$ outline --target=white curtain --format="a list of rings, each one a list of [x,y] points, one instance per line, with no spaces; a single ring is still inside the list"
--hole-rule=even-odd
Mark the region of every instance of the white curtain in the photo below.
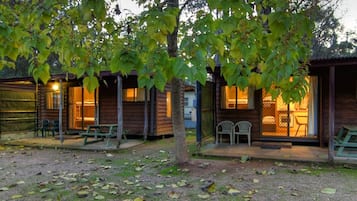
[[[309,119],[308,126],[308,135],[311,136],[316,136],[318,132],[317,130],[318,126],[318,77],[316,76],[310,76],[309,96],[308,113],[308,121]]]

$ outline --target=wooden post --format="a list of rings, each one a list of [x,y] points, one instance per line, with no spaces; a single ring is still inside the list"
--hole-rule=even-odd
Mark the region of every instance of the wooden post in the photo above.
[[[201,117],[202,113],[201,109],[202,107],[201,103],[202,97],[202,87],[201,85],[197,80],[196,85],[196,120],[196,140],[197,146],[201,147],[202,139],[202,126]]]
[[[60,78],[60,88],[59,86],[60,92],[60,97],[59,112],[59,132],[61,145],[63,145],[64,139],[63,133],[62,130],[62,118],[63,102],[63,94],[62,85],[62,81]]]
[[[95,89],[94,94],[94,99],[95,109],[94,113],[95,111],[94,117],[95,115],[95,123],[96,125],[99,124],[99,110],[98,105],[97,101],[98,103],[97,95],[98,91],[99,90]]]
[[[155,94],[156,90],[154,86],[153,88],[150,89],[150,134],[153,135],[154,135],[155,124],[156,120],[155,119],[156,115],[155,111],[156,111],[155,107],[156,109],[156,92]]]
[[[145,94],[144,109],[144,130],[143,128],[144,141],[148,140],[147,139],[148,131],[148,96],[147,87],[145,87],[144,90],[145,90]]]
[[[38,132],[39,118],[39,93],[38,82],[36,82],[35,91],[35,110],[36,114],[35,123],[35,134],[36,138],[38,136]]]
[[[117,148],[119,148],[122,138],[123,130],[123,113],[122,96],[122,79],[121,75],[118,74],[117,77],[117,125],[118,123],[117,130],[117,139],[118,141]]]
[[[332,66],[329,69],[329,123],[328,121],[329,129],[329,141],[328,160],[331,163],[335,162],[334,161],[334,140],[335,120],[335,68],[336,67]]]

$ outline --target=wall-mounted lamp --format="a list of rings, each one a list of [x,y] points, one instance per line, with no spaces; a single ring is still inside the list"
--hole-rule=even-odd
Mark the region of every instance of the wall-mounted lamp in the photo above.
[[[59,89],[59,84],[58,83],[54,83],[52,86],[52,88],[54,91],[58,91]]]

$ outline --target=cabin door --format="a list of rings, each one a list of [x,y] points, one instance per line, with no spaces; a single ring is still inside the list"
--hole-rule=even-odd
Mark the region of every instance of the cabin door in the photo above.
[[[309,83],[309,90],[306,94],[302,101],[298,103],[285,104],[280,96],[275,99],[272,99],[272,96],[264,91],[263,90],[262,111],[262,136],[267,137],[277,137],[300,138],[317,138],[317,113],[318,115],[317,108],[318,99],[317,94],[317,77],[310,76],[306,79]]]
[[[95,124],[96,120],[96,103],[97,101],[95,96],[95,92],[91,93],[86,90],[85,88],[79,87],[70,87],[69,90],[69,128],[72,129],[85,129],[88,125]]]
[[[206,83],[202,88],[202,92],[201,97],[202,95],[201,106],[201,114],[202,136],[203,138],[209,136],[214,136],[215,130],[214,123],[214,107],[215,105],[214,98],[207,98],[210,97],[215,97],[214,94],[215,94],[214,89],[214,83],[210,82],[206,82]]]

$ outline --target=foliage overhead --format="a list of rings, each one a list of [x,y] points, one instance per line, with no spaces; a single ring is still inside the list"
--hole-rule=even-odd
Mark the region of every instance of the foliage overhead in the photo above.
[[[242,88],[249,86],[269,89],[272,85],[271,93],[276,96],[281,93],[285,102],[298,101],[306,92],[306,85],[304,77],[307,73],[306,65],[310,55],[313,22],[308,18],[315,5],[297,0],[261,0],[253,1],[219,0],[195,1],[189,0],[183,1],[177,9],[167,5],[167,1],[136,0],[138,4],[143,5],[144,10],[139,16],[125,16],[119,19],[120,10],[113,3],[102,0],[47,0],[21,1],[5,0],[0,3],[0,42],[4,45],[0,46],[0,70],[5,66],[13,67],[18,57],[25,57],[29,62],[29,70],[36,80],[40,79],[46,83],[50,77],[48,59],[51,53],[56,54],[63,70],[79,77],[85,77],[84,84],[91,91],[98,87],[98,75],[101,70],[109,70],[126,75],[133,70],[138,71],[138,82],[140,86],[164,88],[165,84],[173,78],[196,80],[204,84],[207,76],[207,65],[213,69],[219,64],[223,75],[229,85],[236,85]],[[167,36],[179,27],[178,50],[177,57],[170,57],[167,52],[167,37]],[[183,12],[189,9],[197,12]]]

